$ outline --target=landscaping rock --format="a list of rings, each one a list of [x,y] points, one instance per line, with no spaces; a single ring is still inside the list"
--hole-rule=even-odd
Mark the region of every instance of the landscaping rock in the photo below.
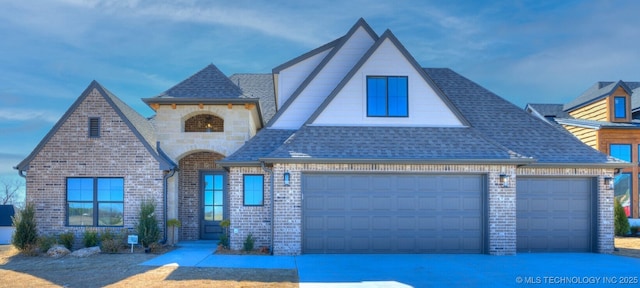
[[[71,256],[82,258],[83,257],[87,257],[101,253],[100,247],[98,246],[93,247],[85,248],[77,250],[72,253],[71,252]]]
[[[69,254],[72,253],[67,248],[61,245],[54,245],[54,246],[50,248],[47,252],[47,255],[54,258],[58,258]]]

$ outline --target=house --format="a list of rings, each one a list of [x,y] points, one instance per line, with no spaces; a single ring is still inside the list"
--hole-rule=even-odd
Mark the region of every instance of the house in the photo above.
[[[552,124],[564,129],[589,146],[604,153],[633,164],[618,171],[615,176],[615,183],[614,194],[620,201],[629,217],[640,218],[638,191],[640,177],[638,165],[640,141],[640,82],[617,81],[619,82],[597,82],[578,97],[566,104],[528,104],[524,110]]]
[[[10,244],[11,242],[12,236],[15,230],[15,227],[13,227],[13,221],[12,217],[14,217],[15,213],[15,209],[13,205],[0,205],[0,245]]]
[[[229,170],[232,240],[232,248],[239,249],[247,234],[258,235],[258,245],[272,246],[275,254],[326,253],[486,253],[499,255],[533,251],[593,251],[608,253],[613,249],[612,192],[607,185],[615,169],[625,165],[585,145],[572,136],[531,115],[450,69],[422,68],[390,30],[378,36],[361,18],[345,35],[273,69],[278,111],[265,128],[240,149],[219,163]]]
[[[254,236],[256,247],[268,247],[277,256],[307,253],[485,253],[504,256],[520,252],[588,251],[606,253],[613,251],[613,192],[608,185],[615,170],[628,165],[593,149],[566,132],[535,117],[448,68],[422,68],[389,29],[380,36],[361,18],[345,35],[274,68],[271,74],[237,74],[227,77],[212,64],[159,95],[142,99],[157,113],[150,119],[143,118],[95,81],[91,84],[36,148],[16,169],[27,178],[27,200],[36,203],[39,227],[45,234],[67,229],[79,233],[88,227],[134,227],[141,200],[155,199],[162,228],[169,217],[181,220],[180,240],[217,239],[221,233],[220,220],[230,219],[231,247],[238,250],[249,235]]]

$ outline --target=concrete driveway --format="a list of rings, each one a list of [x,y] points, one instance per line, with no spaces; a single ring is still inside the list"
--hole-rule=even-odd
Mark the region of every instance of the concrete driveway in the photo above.
[[[639,286],[640,270],[640,259],[609,255],[580,253],[572,254],[520,254],[514,256],[466,255],[304,255],[296,257],[296,261],[301,287],[484,287],[498,287],[553,286],[558,287],[591,285],[597,287]]]
[[[640,259],[612,255],[581,253],[541,254],[520,254],[514,256],[466,255],[433,255],[429,254],[407,255],[314,255],[288,256],[241,256],[213,254],[213,245],[203,245],[197,244],[183,244],[177,249],[143,263],[141,265],[158,266],[210,267],[229,268],[270,269],[297,269],[301,287],[443,287],[519,287],[534,286],[538,287],[551,286],[560,287],[590,285],[594,287],[640,286]]]

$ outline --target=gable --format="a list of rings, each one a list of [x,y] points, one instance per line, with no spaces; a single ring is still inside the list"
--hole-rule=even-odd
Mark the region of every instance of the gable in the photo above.
[[[277,92],[277,107],[280,108],[289,98],[302,83],[320,63],[332,51],[333,47],[326,47],[324,50],[318,51],[312,55],[308,55],[306,58],[293,63],[285,68],[281,68],[278,70],[274,69],[274,75],[277,75],[277,84],[276,88]]]
[[[342,42],[333,49],[296,90],[283,105],[280,110],[273,118],[270,127],[280,129],[297,129],[304,123],[344,77],[366,52],[377,39],[369,26],[363,21],[359,21],[344,38]],[[277,81],[283,81],[282,78]]]
[[[377,47],[351,76],[339,89],[322,110],[317,116],[311,119],[309,124],[320,125],[356,126],[360,125],[373,126],[418,126],[441,127],[464,127],[463,123],[438,94],[434,88],[427,83],[421,74],[422,70],[417,70],[413,64],[389,37],[383,37]],[[367,76],[396,76],[407,77],[408,117],[367,117]]]
[[[75,145],[79,144],[86,147],[86,151],[75,151],[74,155],[79,157],[84,156],[89,158],[103,148],[115,149],[119,151],[128,151],[129,145],[138,145],[151,159],[155,160],[161,170],[168,170],[176,166],[173,162],[165,157],[161,150],[156,146],[153,128],[149,122],[114,95],[109,92],[94,80],[41,141],[35,149],[19,164],[15,168],[21,171],[27,171],[32,160],[48,149],[54,151],[58,148],[64,149],[70,143]],[[100,138],[89,138],[89,118],[98,118],[100,122]],[[114,147],[105,147],[112,143]]]

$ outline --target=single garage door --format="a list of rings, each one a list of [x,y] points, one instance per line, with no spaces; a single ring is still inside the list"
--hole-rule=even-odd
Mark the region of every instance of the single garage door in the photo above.
[[[533,178],[517,177],[517,212],[517,252],[590,252],[592,248],[594,209],[592,208],[595,191],[592,178]]]
[[[483,253],[484,201],[484,177],[480,175],[430,175],[386,174],[303,174],[303,253]]]

